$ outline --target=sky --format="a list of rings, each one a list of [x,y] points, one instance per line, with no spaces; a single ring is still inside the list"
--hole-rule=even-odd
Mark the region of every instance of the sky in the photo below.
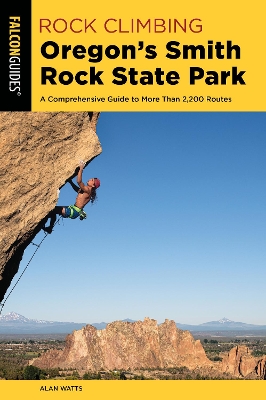
[[[149,317],[161,323],[167,318],[183,324],[198,324],[223,318],[254,324],[266,324],[265,299],[266,265],[266,191],[265,182],[266,160],[266,113],[208,113],[169,113],[100,113],[97,131],[103,152],[87,166],[83,173],[84,181],[97,176],[101,181],[97,203],[86,205],[87,219],[83,221],[65,219],[56,225],[54,232],[47,236],[16,287],[5,304],[2,314],[14,311],[28,318],[83,323],[109,322],[126,319],[139,320]],[[74,204],[76,194],[67,183],[61,190],[58,205]],[[25,267],[36,248],[31,244],[24,254],[19,271],[13,280],[11,287]],[[45,235],[41,231],[33,241],[38,244]]]

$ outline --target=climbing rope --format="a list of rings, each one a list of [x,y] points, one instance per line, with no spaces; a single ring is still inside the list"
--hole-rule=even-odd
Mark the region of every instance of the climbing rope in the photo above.
[[[0,317],[5,304],[11,294],[14,290],[20,280],[34,257],[41,245],[48,235],[48,233],[45,233],[45,235],[39,244],[36,244],[32,242],[30,243],[36,246],[36,249],[19,277],[17,281],[12,288],[6,298],[3,302],[4,303],[0,303]],[[62,219],[62,216],[60,216],[54,225],[55,226],[58,222],[59,224],[60,219]]]

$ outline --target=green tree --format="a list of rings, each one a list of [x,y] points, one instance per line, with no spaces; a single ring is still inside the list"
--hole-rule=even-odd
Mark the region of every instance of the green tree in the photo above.
[[[83,376],[83,380],[100,380],[101,378],[101,377],[100,373],[86,372]]]
[[[40,375],[41,371],[40,369],[34,366],[31,365],[24,368],[23,374],[24,380],[38,380],[40,379]]]

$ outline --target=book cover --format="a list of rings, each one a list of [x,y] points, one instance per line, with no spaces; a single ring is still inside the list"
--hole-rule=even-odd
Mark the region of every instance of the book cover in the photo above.
[[[200,324],[225,315],[231,319],[265,326],[263,299],[265,219],[264,200],[265,137],[264,22],[265,5],[262,1],[246,4],[225,0],[220,6],[208,1],[179,4],[172,0],[159,3],[135,1],[131,4],[119,0],[96,3],[46,0],[45,4],[29,0],[9,3],[1,14],[2,71],[0,78],[1,95],[0,106],[2,153],[1,194],[2,214],[1,309],[45,320],[94,323],[128,320],[155,320],[158,326],[170,320],[184,324]],[[73,396],[83,398],[93,395],[115,397],[180,396],[206,398],[223,396],[248,398],[262,392],[263,378],[256,363],[248,380],[242,356],[242,369],[229,380],[207,376],[196,379],[194,375],[185,380],[149,379],[121,381],[109,380],[1,380],[1,393],[39,398],[52,396],[63,398],[69,390]],[[77,178],[81,162],[84,162],[83,179],[99,182],[97,203],[86,206],[87,218],[83,221],[61,218],[50,234],[42,230],[46,218],[57,204],[65,208],[74,202],[73,183]],[[262,355],[260,370],[266,362]]]

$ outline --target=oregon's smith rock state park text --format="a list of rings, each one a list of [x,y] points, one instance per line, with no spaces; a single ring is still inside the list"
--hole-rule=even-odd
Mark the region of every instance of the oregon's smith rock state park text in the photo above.
[[[41,33],[51,34],[51,40],[47,40],[41,44],[40,51],[43,58],[51,61],[51,65],[41,66],[41,85],[71,85],[74,81],[79,85],[104,85],[106,81],[105,70],[99,66],[103,60],[115,60],[119,63],[123,60],[132,60],[132,66],[126,67],[118,64],[111,72],[111,83],[120,86],[127,84],[134,85],[178,85],[182,78],[176,65],[182,60],[232,60],[232,64],[228,70],[213,70],[210,66],[207,70],[197,65],[195,61],[189,67],[188,79],[190,85],[195,85],[199,82],[203,82],[207,85],[245,85],[245,75],[246,71],[237,69],[236,60],[241,60],[241,47],[230,39],[223,41],[207,40],[203,43],[193,44],[180,40],[181,35],[189,32],[199,36],[203,30],[203,24],[200,18],[185,19],[181,20],[175,19],[133,19],[127,20],[110,18],[100,23],[97,19],[91,19],[75,18],[71,20],[60,18],[53,20],[41,17],[39,27]],[[156,45],[140,38],[136,43],[114,44],[104,45],[98,42],[96,35],[99,31],[103,31],[113,37],[118,34],[126,36],[131,33],[138,34],[160,34],[169,33],[173,34],[173,40],[166,41],[163,52],[158,50]],[[56,40],[57,33],[61,38],[65,31],[79,37],[79,33],[88,34],[86,43],[79,43],[72,45],[68,43],[58,44]],[[67,69],[59,70],[52,64],[53,60],[66,60],[66,67],[71,59],[83,61],[83,69],[76,71]],[[173,69],[166,70],[159,65],[148,69],[140,70],[139,65],[156,59],[157,56],[172,63]],[[139,66],[133,65],[135,59]],[[88,62],[84,68],[84,61]]]

